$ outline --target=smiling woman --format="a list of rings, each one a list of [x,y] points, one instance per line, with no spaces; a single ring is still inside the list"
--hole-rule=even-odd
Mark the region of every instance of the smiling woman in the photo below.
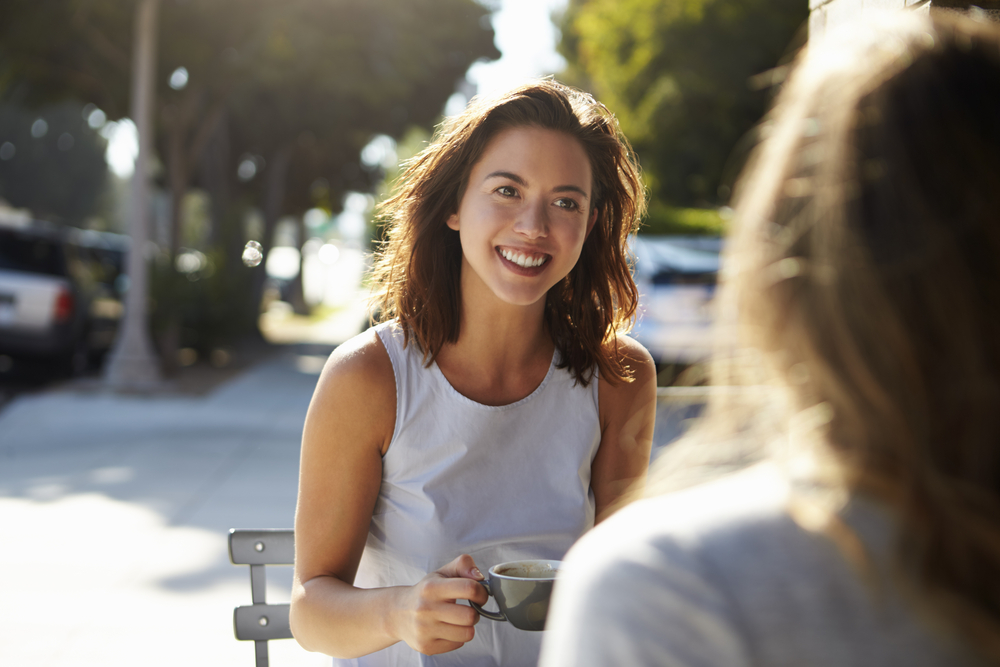
[[[535,665],[541,637],[497,622],[477,627],[478,614],[460,600],[486,603],[482,572],[497,563],[527,559],[558,560],[578,537],[609,513],[627,490],[646,476],[655,410],[655,372],[648,352],[623,335],[635,313],[636,291],[626,260],[626,242],[643,209],[643,190],[631,152],[609,111],[589,96],[551,81],[540,81],[491,98],[474,100],[465,112],[448,120],[435,141],[413,161],[381,211],[389,229],[374,275],[383,322],[340,347],[326,363],[304,426],[296,533],[296,578],[290,618],[293,632],[303,647],[343,658],[351,665]]]

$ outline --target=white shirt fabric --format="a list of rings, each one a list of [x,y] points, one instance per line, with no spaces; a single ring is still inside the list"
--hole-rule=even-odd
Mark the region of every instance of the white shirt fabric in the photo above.
[[[404,348],[402,330],[395,322],[378,325],[377,332],[392,360],[397,392],[396,426],[383,465],[383,479],[355,583],[359,588],[410,585],[464,553],[470,554],[483,574],[496,563],[528,558],[561,559],[568,549],[594,522],[594,501],[591,489],[591,465],[600,442],[597,378],[584,389],[567,370],[556,368],[557,352],[542,383],[526,398],[506,406],[484,406],[460,394],[450,384],[435,363],[425,368],[422,354],[413,343]],[[475,639],[454,652],[433,656],[421,655],[402,642],[359,659],[334,661],[336,665],[392,667],[418,665],[508,666],[537,665],[542,633],[524,631],[484,618],[476,625]]]
[[[689,667],[864,667],[868,666],[955,667],[980,664],[958,646],[919,619],[893,583],[889,567],[894,541],[894,522],[886,509],[872,501],[853,497],[841,515],[868,552],[878,586],[867,586],[830,537],[801,528],[788,514],[789,486],[774,465],[763,464],[694,488],[634,503],[589,532],[567,555],[557,581],[540,662],[541,667],[656,666]]]

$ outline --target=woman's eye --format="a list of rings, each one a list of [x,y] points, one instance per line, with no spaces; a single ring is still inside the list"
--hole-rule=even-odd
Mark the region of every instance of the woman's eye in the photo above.
[[[513,197],[517,195],[516,189],[510,186],[502,186],[497,188],[496,192],[501,195],[505,197]]]
[[[579,210],[579,204],[575,200],[571,199],[558,199],[555,203],[557,207],[563,208],[569,210]]]

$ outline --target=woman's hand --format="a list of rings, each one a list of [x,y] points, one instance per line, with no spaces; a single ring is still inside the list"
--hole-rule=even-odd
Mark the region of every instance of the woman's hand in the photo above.
[[[453,651],[472,639],[475,633],[474,625],[479,621],[479,615],[473,608],[456,603],[457,599],[471,600],[481,605],[487,602],[488,596],[485,588],[479,582],[484,578],[470,555],[462,555],[438,570],[429,574],[416,584],[404,590],[395,617],[393,633],[414,649],[424,654],[431,655]]]

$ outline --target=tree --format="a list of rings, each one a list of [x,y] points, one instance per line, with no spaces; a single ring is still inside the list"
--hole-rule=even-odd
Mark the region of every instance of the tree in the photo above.
[[[74,101],[32,110],[10,103],[0,106],[0,197],[16,208],[28,208],[38,216],[66,221],[80,226],[88,216],[94,213],[106,188],[107,174],[105,159],[106,141],[87,122],[87,109]]]
[[[802,0],[572,0],[560,20],[563,35],[560,50],[570,64],[565,78],[592,90],[616,115],[640,158],[654,205],[703,206],[727,202],[729,181],[746,151],[739,145],[762,116],[771,95],[769,71],[779,66],[790,52],[804,40],[809,4]]]
[[[343,194],[350,190],[369,191],[377,184],[381,175],[361,167],[360,152],[375,133],[399,138],[412,126],[430,127],[440,116],[442,108],[469,66],[477,59],[500,56],[492,42],[492,30],[482,27],[488,10],[469,0],[341,0],[333,6],[311,0],[294,0],[270,7],[258,24],[262,28],[251,49],[238,53],[238,58],[257,75],[252,85],[236,86],[232,92],[233,144],[245,147],[243,152],[264,157],[260,180],[250,181],[265,218],[264,253],[268,252],[275,225],[282,214],[299,214],[319,203],[337,210]]]
[[[162,0],[156,82],[158,152],[165,165],[163,185],[172,193],[174,216],[171,251],[177,251],[177,220],[184,194],[193,183],[200,183],[212,194],[216,242],[228,244],[226,270],[239,271],[240,216],[232,209],[241,202],[261,205],[270,228],[282,214],[298,212],[317,202],[315,193],[323,189],[326,203],[339,202],[342,191],[368,188],[379,179],[360,167],[359,151],[374,133],[400,136],[410,125],[431,125],[468,67],[476,59],[498,57],[485,16],[489,10],[470,0],[224,0]],[[16,96],[31,105],[71,97],[96,104],[113,120],[126,114],[134,0],[6,0],[0,4],[0,99]],[[255,156],[258,174],[245,183],[236,178],[238,165],[247,155]]]

